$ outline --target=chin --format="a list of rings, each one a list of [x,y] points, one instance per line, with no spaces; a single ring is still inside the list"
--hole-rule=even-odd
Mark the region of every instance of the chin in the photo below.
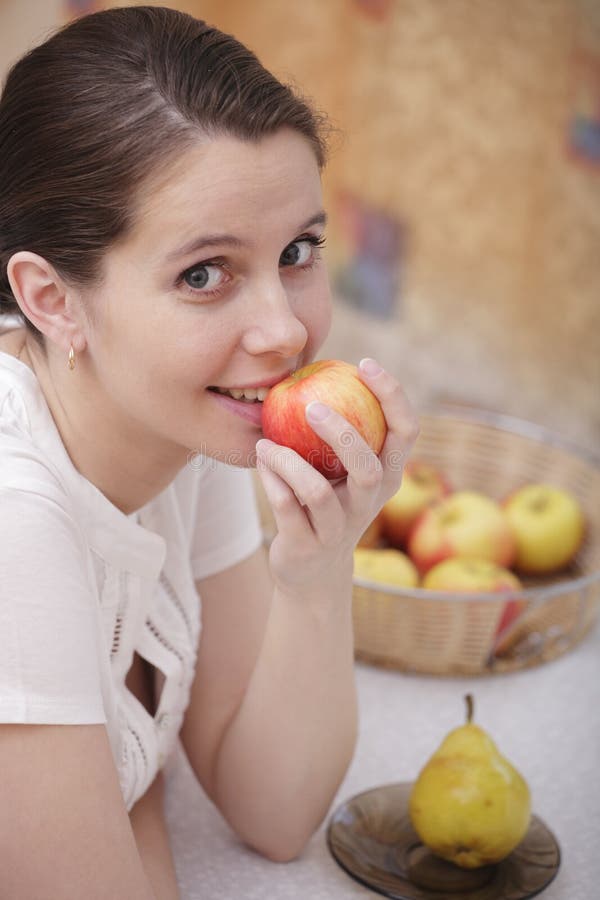
[[[191,449],[188,454],[188,461],[193,465],[196,460],[196,467],[201,467],[205,459],[211,459],[220,463],[240,468],[256,468],[256,452],[255,445],[259,435],[252,440],[246,441],[240,440],[235,447],[214,445],[210,446],[205,442],[201,442],[195,449]]]

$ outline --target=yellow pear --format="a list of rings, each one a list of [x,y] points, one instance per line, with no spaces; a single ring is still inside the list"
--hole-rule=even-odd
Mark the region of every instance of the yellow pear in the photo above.
[[[520,842],[527,832],[531,814],[530,793],[527,784],[520,774],[499,752],[495,744],[483,729],[472,723],[473,697],[467,694],[467,723],[451,731],[421,771],[413,787],[409,802],[410,817],[414,828],[422,842],[437,855],[464,868],[473,868],[498,862],[507,856]]]

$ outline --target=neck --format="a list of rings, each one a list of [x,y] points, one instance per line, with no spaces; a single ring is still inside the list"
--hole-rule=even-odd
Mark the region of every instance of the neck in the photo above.
[[[67,453],[78,472],[98,488],[112,504],[126,514],[135,512],[166,488],[186,462],[188,453],[183,449],[151,438],[133,418],[124,411],[118,410],[97,383],[84,356],[75,359],[75,369],[70,370],[66,358],[62,360],[51,347],[46,357],[39,348],[27,343],[19,353],[19,358],[33,369]]]

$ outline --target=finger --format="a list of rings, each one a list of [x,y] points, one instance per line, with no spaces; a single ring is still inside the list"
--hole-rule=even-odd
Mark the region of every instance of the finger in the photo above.
[[[270,468],[257,450],[257,470],[272,510],[278,532],[295,541],[314,539],[312,526],[292,489],[274,472]]]
[[[374,490],[379,490],[383,469],[380,459],[355,427],[336,411],[322,403],[313,401],[306,406],[306,418],[311,427],[333,450],[347,470],[348,475],[346,482],[355,509],[355,502],[364,503],[366,499],[365,494],[372,494]]]
[[[326,546],[337,543],[343,534],[346,518],[342,505],[333,488],[325,478],[295,451],[262,438],[256,445],[258,457],[263,457],[265,463],[293,493],[304,509],[303,511],[320,543]]]
[[[384,471],[384,482],[393,483],[399,480],[399,475],[419,433],[418,419],[400,383],[374,360],[366,358],[359,363],[358,370],[360,377],[377,398],[381,404],[388,427],[388,432],[380,456]]]

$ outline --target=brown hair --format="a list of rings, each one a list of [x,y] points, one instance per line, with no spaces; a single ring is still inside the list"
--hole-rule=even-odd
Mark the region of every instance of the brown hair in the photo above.
[[[67,282],[83,287],[98,283],[105,251],[132,228],[134,196],[145,178],[199,136],[226,134],[251,142],[287,126],[310,140],[320,168],[325,162],[325,120],[301,98],[264,68],[254,54],[234,38],[189,15],[168,8],[147,6],[110,9],[81,18],[64,27],[21,59],[10,69],[0,101],[0,313],[21,314],[7,279],[7,261],[18,250],[30,250],[47,259]],[[43,347],[43,335],[25,318],[25,323]]]

